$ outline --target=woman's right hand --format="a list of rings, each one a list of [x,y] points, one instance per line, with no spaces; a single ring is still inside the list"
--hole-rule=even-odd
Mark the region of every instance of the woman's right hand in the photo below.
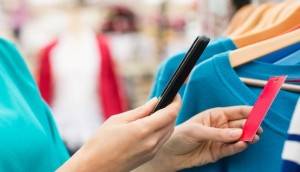
[[[87,172],[91,171],[93,172],[97,171],[106,172],[121,172],[129,171],[148,161],[153,158],[158,151],[169,138],[172,134],[174,130],[174,123],[181,104],[180,98],[178,95],[173,102],[167,107],[152,114],[151,113],[157,103],[157,99],[153,99],[144,105],[136,109],[117,115],[111,117],[103,124],[92,138],[69,160],[57,171],[82,171]]]

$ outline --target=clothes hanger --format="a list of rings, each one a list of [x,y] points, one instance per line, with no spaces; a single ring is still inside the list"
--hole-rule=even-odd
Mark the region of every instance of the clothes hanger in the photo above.
[[[248,78],[240,77],[240,80],[247,84],[247,85],[254,86],[264,87],[266,85],[267,81],[256,79]],[[289,84],[286,83],[282,85],[282,89],[285,90],[295,92],[300,92],[300,86],[291,84]]]
[[[300,29],[297,29],[297,30],[275,37],[259,42],[255,44],[254,44],[231,51],[230,56],[230,61],[232,66],[235,67],[239,66],[257,59],[265,55],[273,52],[277,50],[288,46],[295,43],[300,42]]]
[[[284,2],[277,4],[273,7],[267,10],[260,21],[259,22],[251,31],[252,32],[258,31],[271,25],[276,21],[276,19],[285,8],[289,5],[288,2],[289,1],[284,1]]]
[[[285,0],[287,1],[282,2],[288,5],[286,6],[285,7],[279,14],[276,18],[275,21],[272,22],[275,23],[284,19],[285,18],[287,18],[287,16],[289,13],[289,12],[293,7],[293,5],[297,5],[297,1],[298,2],[300,1],[292,0]]]
[[[293,44],[300,42],[300,29],[297,29],[297,30],[287,33],[284,34],[270,39],[262,41],[258,43],[247,46],[230,52],[229,55],[229,60],[232,67],[237,67],[257,59],[265,55],[280,49]],[[243,80],[246,84],[258,86],[262,86],[262,83],[266,82],[263,80],[244,78]],[[291,91],[295,91],[300,92],[300,85],[294,85],[291,89],[290,85],[285,85],[285,89]]]
[[[293,65],[300,64],[300,50],[298,50],[294,52],[288,56],[284,57],[285,58],[280,59],[273,64],[286,65]],[[300,25],[297,26],[288,31],[289,32],[291,32],[295,30],[300,29]]]
[[[232,39],[235,44],[237,47],[241,47],[259,42],[282,34],[294,27],[300,25],[300,5],[298,1],[297,4],[293,5],[288,12],[285,18],[283,18],[279,21],[274,24],[273,25],[258,31],[249,33],[241,36],[233,36]]]
[[[256,8],[254,11],[247,19],[244,23],[243,25],[242,25],[233,32],[230,36],[236,36],[241,35],[247,32],[253,28],[255,27],[262,17],[264,13],[274,5],[274,3],[265,3]]]
[[[249,4],[239,9],[233,17],[230,22],[228,27],[227,28],[225,32],[225,35],[230,35],[232,33],[244,23],[250,15],[256,8],[256,6],[252,4]]]

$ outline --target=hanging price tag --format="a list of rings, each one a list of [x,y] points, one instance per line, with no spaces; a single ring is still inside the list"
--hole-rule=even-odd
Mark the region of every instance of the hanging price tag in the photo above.
[[[260,94],[253,108],[250,113],[246,122],[243,129],[243,133],[240,139],[242,141],[247,141],[251,142],[256,134],[258,129],[275,99],[287,77],[288,76],[277,76],[279,77],[274,77],[270,78]]]

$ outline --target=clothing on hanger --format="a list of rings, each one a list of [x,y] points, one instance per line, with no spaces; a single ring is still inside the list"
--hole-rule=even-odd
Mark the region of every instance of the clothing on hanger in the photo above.
[[[180,62],[184,57],[184,53],[180,53],[176,55],[167,59],[159,66],[158,71],[155,77],[151,92],[150,93],[150,97],[158,96],[162,93],[161,92],[157,90],[162,90],[170,79],[170,78],[175,71],[177,66],[181,63]],[[237,48],[231,39],[227,38],[224,38],[217,40],[208,45],[208,46],[201,57],[200,57],[198,63],[197,61],[197,65],[210,58],[217,54],[231,50],[237,49]],[[268,63],[272,63],[280,59],[284,59],[285,58],[289,55],[300,49],[300,43],[295,43],[297,44],[294,44],[271,53],[257,60],[259,61]],[[184,84],[180,90],[181,94],[182,93],[184,92],[185,84]]]
[[[284,59],[300,50],[299,37],[300,31],[294,29],[291,33],[285,34],[300,24],[298,19],[300,12],[300,3],[293,3],[285,2],[273,10],[266,10],[271,8],[272,4],[260,6],[261,11],[257,12],[250,23],[249,17],[248,27],[244,28],[247,33],[239,36],[231,36],[231,38],[223,38],[212,43],[206,49],[193,70],[187,82],[182,87],[179,93],[182,97],[183,104],[177,119],[177,124],[181,124],[200,112],[215,107],[223,107],[237,105],[253,105],[262,88],[256,85],[246,84],[240,78],[250,78],[261,81],[266,80],[270,77],[280,75],[287,75],[289,80],[300,78],[300,65],[296,64],[284,65],[272,64],[280,59]],[[237,172],[241,171],[246,172],[258,171],[259,172],[280,172],[283,161],[280,156],[282,152],[284,143],[294,109],[300,94],[300,92],[282,89],[273,104],[267,116],[262,125],[264,131],[259,142],[251,146],[243,152],[207,165],[184,170],[182,171],[197,171],[212,172],[216,171]],[[168,59],[161,64],[157,73],[151,96],[159,96],[184,56],[182,53]],[[220,46],[225,39],[228,46]],[[256,25],[263,20],[267,23],[261,23],[260,28]],[[272,17],[271,21],[266,17],[261,17],[263,15]],[[271,14],[264,13],[267,11],[272,11]]]
[[[197,113],[209,108],[236,105],[252,104],[262,88],[258,87],[253,87],[245,85],[238,77],[248,77],[265,80],[274,75],[289,75],[289,79],[300,77],[300,66],[282,66],[256,61],[237,68],[237,75],[228,62],[228,53],[217,55],[214,57],[207,56],[207,50],[215,43],[212,43],[207,49],[205,55],[199,59],[200,61],[193,71],[187,84],[181,88],[180,93],[183,99],[183,105],[178,118],[178,124],[184,122]],[[266,121],[263,125],[267,125],[277,126],[278,121],[285,119],[281,126],[270,131],[266,131],[263,133],[271,133],[267,136],[268,138],[278,140],[277,144],[269,145],[268,141],[261,146],[257,146],[256,149],[251,151],[247,154],[238,158],[243,164],[246,164],[242,161],[249,161],[248,156],[253,156],[262,149],[264,149],[264,144],[271,148],[265,153],[269,156],[273,148],[278,151],[273,151],[272,158],[268,157],[263,157],[271,161],[278,162],[278,165],[271,168],[265,169],[265,166],[261,164],[255,165],[256,161],[251,159],[251,166],[256,168],[249,168],[249,172],[257,168],[263,171],[272,171],[280,169],[280,165],[281,161],[280,156],[274,156],[281,153],[283,141],[285,140],[284,134],[288,127],[290,116],[292,112],[291,108],[294,104],[300,93],[293,93],[285,91],[281,91],[279,98],[275,102],[276,109],[271,111],[272,115],[274,112],[286,115],[286,116],[271,115],[271,122]],[[160,68],[160,76],[157,76],[156,85],[156,92],[152,92],[152,96],[158,96],[166,84],[174,70],[182,58],[184,54],[180,54],[167,60],[161,67],[165,65],[165,68]],[[226,163],[221,160],[217,163],[211,164],[204,167],[198,168],[191,170],[208,171],[222,171],[229,163],[231,167],[226,170],[231,171],[241,171],[245,165],[243,166],[234,165],[235,159]],[[296,43],[267,55],[259,59],[277,59],[293,52],[299,48],[299,44]],[[234,49],[234,44],[228,39],[230,43],[232,49]],[[219,69],[219,72],[214,72],[213,69],[215,70]],[[232,84],[237,86],[230,87]],[[211,66],[209,67],[200,67],[202,66]],[[257,74],[253,74],[253,72],[258,72]],[[227,81],[224,85],[221,83]],[[227,98],[232,98],[232,100],[228,100]],[[223,58],[223,62],[219,60]],[[223,88],[229,87],[227,90]],[[238,96],[241,100],[237,99]],[[249,96],[243,96],[244,94]],[[230,93],[230,91],[235,93]]]
[[[158,96],[160,95],[162,90],[165,86],[174,72],[175,72],[180,63],[184,57],[184,53],[180,53],[176,55],[165,60],[159,67],[157,74],[156,74],[154,83],[151,90],[150,97]],[[234,44],[231,39],[223,38],[221,38],[210,43],[205,50],[197,62],[197,64],[198,64],[213,56],[213,55],[221,53],[226,51],[235,49],[236,48]],[[185,89],[181,88],[179,92],[181,92]],[[185,85],[184,83],[183,88]]]
[[[295,108],[293,116],[289,127],[287,140],[285,142],[283,151],[282,156],[283,161],[282,168],[282,172],[295,172],[300,171],[300,153],[299,155],[300,149],[300,124],[299,126],[300,120],[300,99],[299,99],[296,107]]]
[[[237,105],[253,105],[262,88],[258,87],[252,87],[244,84],[238,77],[248,77],[266,80],[271,76],[284,74],[291,78],[300,77],[300,66],[281,66],[257,62],[252,62],[233,70],[229,62],[228,53],[224,53],[211,58],[196,67],[191,75],[182,98],[183,104],[177,122],[179,124],[189,119],[196,114],[205,110],[216,107],[223,107]],[[252,145],[245,151],[236,155],[229,157],[212,164],[202,167],[195,168],[190,171],[226,171],[230,172],[239,171],[247,172],[258,171],[272,172],[277,171],[281,168],[281,160],[280,156],[285,138],[285,134],[288,128],[289,122],[293,109],[300,94],[281,90],[270,111],[262,125],[264,132],[260,140],[257,144]],[[266,164],[272,163],[271,167],[264,164]]]

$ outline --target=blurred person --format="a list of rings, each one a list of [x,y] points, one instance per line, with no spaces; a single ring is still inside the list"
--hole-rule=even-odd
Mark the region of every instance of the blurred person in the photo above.
[[[176,127],[174,125],[181,103],[179,95],[168,107],[151,114],[159,99],[155,98],[139,108],[110,117],[74,155],[70,158],[57,130],[49,108],[43,100],[35,83],[22,58],[13,44],[0,38],[0,69],[0,133],[1,137],[0,152],[0,171],[44,171],[79,171],[124,172],[134,170],[135,172],[162,171],[174,171],[195,166],[203,165],[242,151],[247,147],[247,143],[238,140],[242,134],[242,128],[251,108],[243,106],[210,109],[195,116],[186,122]],[[256,134],[255,142],[260,138]],[[261,129],[257,134],[261,133]]]
[[[38,83],[42,96],[51,107],[55,118],[58,124],[58,128],[71,154],[78,150],[105,120],[114,114],[121,113],[127,109],[126,105],[125,94],[119,81],[111,55],[111,52],[106,37],[102,34],[96,34],[90,25],[84,22],[80,14],[80,7],[75,6],[70,11],[70,15],[69,22],[66,29],[62,32],[56,40],[50,43],[42,49],[39,56]]]
[[[121,5],[114,5],[109,8],[103,24],[101,27],[101,32],[105,33],[108,38],[111,49],[112,54],[117,64],[119,72],[122,78],[122,82],[125,86],[126,92],[128,96],[129,107],[135,107],[141,104],[143,99],[144,101],[147,95],[142,95],[140,90],[143,89],[141,84],[136,84],[136,82],[147,83],[147,79],[150,80],[152,79],[147,76],[152,76],[154,67],[152,66],[156,66],[156,60],[158,55],[156,51],[155,39],[154,39],[146,34],[141,27],[141,20],[134,10],[127,6]]]

